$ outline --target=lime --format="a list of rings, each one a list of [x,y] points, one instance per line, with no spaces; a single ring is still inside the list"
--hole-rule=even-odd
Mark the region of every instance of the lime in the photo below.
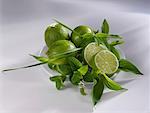
[[[102,74],[105,74],[103,73],[108,74],[112,74],[117,71],[119,64],[117,57],[111,52],[107,50],[103,50],[99,52],[98,52],[95,57],[94,59],[96,67],[99,69]]]
[[[45,34],[45,41],[47,46],[50,47],[55,41],[60,40],[68,39],[68,34],[67,29],[62,26],[63,25],[57,24],[55,24],[55,23],[51,25],[46,29]]]
[[[57,64],[65,64],[66,62],[66,57],[67,57],[65,54],[65,57],[63,53],[67,53],[73,51],[75,51],[73,50],[77,48],[75,46],[71,41],[65,40],[57,40],[59,41],[55,41],[49,48],[46,54],[47,54],[48,58],[54,61],[50,63]],[[76,54],[73,53],[69,53],[71,54],[66,54],[68,55],[74,56]]]
[[[78,35],[83,35],[87,33],[93,33],[93,31],[91,30],[92,29],[87,26],[86,26],[81,25],[77,27],[73,30],[76,31],[71,33],[71,38],[74,44],[78,47],[79,47],[81,42],[82,42],[82,37]]]
[[[93,42],[91,43],[90,43],[85,47],[84,52],[84,57],[85,61],[90,65],[88,66],[95,67],[94,58],[95,55],[99,52],[106,49],[106,47],[100,44],[98,45],[97,43]]]

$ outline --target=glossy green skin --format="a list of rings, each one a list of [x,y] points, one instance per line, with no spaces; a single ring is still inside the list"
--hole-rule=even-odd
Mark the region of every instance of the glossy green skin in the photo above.
[[[79,26],[74,29],[75,32],[73,32],[71,33],[71,39],[77,47],[79,47],[82,41],[82,37],[78,35],[78,34],[83,35],[87,33],[93,33],[93,31],[91,30],[91,28],[89,28],[88,26],[83,26],[83,25]],[[79,33],[77,34],[77,33]]]
[[[56,58],[56,55],[59,54],[70,51],[76,48],[74,44],[70,41],[66,40],[59,40],[57,41],[56,41],[52,44],[47,52],[47,55],[49,58],[50,59]],[[63,64],[67,63],[66,58],[69,56],[74,56],[75,55],[73,52],[72,54],[66,55],[65,54],[65,58],[63,55],[63,58],[61,58],[57,59],[50,63],[57,64]]]
[[[67,31],[66,28],[65,28],[59,24],[57,24],[53,26],[50,26],[46,29],[45,34],[45,41],[47,46],[50,47],[55,41],[60,40],[68,39],[69,37],[67,36],[69,36]]]

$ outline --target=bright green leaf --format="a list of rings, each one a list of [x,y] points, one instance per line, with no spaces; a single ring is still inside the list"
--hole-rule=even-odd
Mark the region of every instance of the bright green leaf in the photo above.
[[[124,59],[120,59],[122,60],[119,60],[119,69],[123,70],[124,71],[131,72],[135,74],[138,74],[143,75],[142,71],[141,73],[140,71],[135,65],[128,61]]]
[[[122,37],[118,35],[113,34],[109,34],[109,37],[112,38],[117,38],[121,39]]]
[[[103,80],[100,78],[98,78],[94,80],[94,84],[92,90],[92,100],[94,105],[96,105],[99,100],[100,100],[103,93],[104,87]]]
[[[113,46],[110,45],[109,48],[110,46],[110,51],[115,54],[115,55],[119,60],[120,58],[120,54],[118,50]]]
[[[125,43],[124,42],[124,41],[117,40],[112,42],[110,42],[112,43],[109,45],[114,46],[121,44]]]
[[[100,76],[102,77],[104,83],[109,89],[114,90],[120,90],[125,89],[121,87],[121,85],[112,80],[105,74],[104,74]]]
[[[85,91],[84,87],[82,87],[80,88],[80,92],[83,96],[87,95]]]
[[[104,33],[108,34],[109,32],[109,26],[107,21],[106,20],[105,18],[102,25],[102,29],[101,27],[102,31],[102,33]]]
[[[80,82],[82,78],[83,80],[83,76],[79,73],[81,72],[76,71],[75,70],[71,79],[71,82],[76,85],[78,85]]]
[[[88,65],[85,65],[83,66],[78,69],[78,73],[79,71],[81,75],[85,75],[87,73],[88,69]]]
[[[64,88],[64,82],[66,78],[66,76],[52,76],[54,77],[50,77],[50,80],[54,82],[55,82],[57,90],[58,89],[59,90],[63,88]]]

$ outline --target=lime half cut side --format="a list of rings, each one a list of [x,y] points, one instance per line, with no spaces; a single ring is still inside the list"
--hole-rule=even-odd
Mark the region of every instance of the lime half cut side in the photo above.
[[[97,43],[93,42],[91,43],[90,43],[85,47],[84,52],[84,57],[85,61],[90,65],[88,66],[94,67],[95,65],[94,60],[94,56],[99,52],[103,50],[104,50],[108,49],[104,46],[100,44],[98,45]]]
[[[111,52],[107,50],[103,50],[101,51],[96,54],[94,59],[96,67],[99,69],[102,74],[105,74],[103,73],[108,74],[112,74],[117,71],[119,64],[117,57]]]

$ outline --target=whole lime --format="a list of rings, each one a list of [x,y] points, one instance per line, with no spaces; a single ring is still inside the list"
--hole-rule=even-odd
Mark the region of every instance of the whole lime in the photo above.
[[[47,28],[45,32],[45,41],[47,46],[50,47],[55,41],[60,40],[68,39],[69,37],[69,35],[66,28],[65,28],[61,25],[56,23],[55,25],[55,23],[53,24],[48,27]]]
[[[67,63],[67,57],[69,56],[73,56],[76,54],[73,52],[72,51],[77,48],[75,46],[71,41],[65,40],[57,40],[59,41],[55,41],[50,47],[47,52],[47,55],[51,62],[51,63],[56,64],[63,64]]]
[[[90,27],[81,25],[77,27],[76,27],[72,33],[71,34],[71,39],[76,46],[79,47],[82,41],[82,35],[86,34],[87,33],[93,33],[93,32]]]

